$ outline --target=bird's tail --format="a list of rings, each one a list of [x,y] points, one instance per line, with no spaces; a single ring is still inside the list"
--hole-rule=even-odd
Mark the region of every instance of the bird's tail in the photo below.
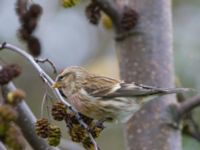
[[[168,94],[179,93],[191,92],[195,92],[195,90],[190,88],[169,88],[165,89],[160,89],[160,92],[164,94]]]

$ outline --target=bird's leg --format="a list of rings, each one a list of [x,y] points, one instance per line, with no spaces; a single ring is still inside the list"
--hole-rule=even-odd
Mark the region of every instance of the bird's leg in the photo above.
[[[96,127],[104,129],[102,128],[105,128],[104,123],[106,120],[104,119],[102,120],[98,120],[96,123]]]
[[[109,122],[113,121],[113,118],[109,117],[106,117],[106,118],[98,120],[96,123],[96,126],[103,129],[104,127],[105,129],[104,122],[106,122],[108,121]]]

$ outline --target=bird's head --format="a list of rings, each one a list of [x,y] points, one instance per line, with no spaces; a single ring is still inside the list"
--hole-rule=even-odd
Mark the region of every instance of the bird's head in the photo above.
[[[55,82],[52,86],[53,88],[57,88],[62,90],[64,91],[68,91],[70,93],[74,93],[74,91],[76,91],[79,87],[82,81],[88,76],[88,72],[84,69],[82,67],[74,66],[73,67],[69,67],[65,69],[57,76]]]

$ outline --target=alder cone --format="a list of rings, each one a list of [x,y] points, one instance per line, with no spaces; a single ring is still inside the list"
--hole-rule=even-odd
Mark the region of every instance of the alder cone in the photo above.
[[[32,56],[37,57],[41,54],[41,48],[40,41],[38,40],[39,39],[33,36],[31,36],[31,38],[30,36],[27,44],[29,51]]]
[[[49,123],[47,119],[43,118],[39,119],[38,119],[35,125],[35,130],[37,135],[43,138],[47,138],[49,133]]]
[[[13,79],[19,76],[21,72],[21,67],[15,64],[11,64],[11,65],[4,66],[2,70],[0,70],[0,85],[4,85],[11,81]]]
[[[54,146],[55,146],[59,145],[61,137],[61,132],[60,128],[55,125],[50,125],[49,128],[48,141],[49,145]]]
[[[42,13],[42,7],[40,5],[36,4],[32,4],[29,9],[30,16],[34,18],[38,18]]]
[[[66,118],[67,112],[66,107],[63,103],[59,102],[57,102],[52,106],[52,110],[51,113],[54,119],[55,120],[60,121],[64,120],[65,116]]]
[[[120,23],[121,24],[121,28],[125,31],[131,30],[132,29],[137,25],[139,17],[138,13],[134,10],[128,7],[125,7],[124,11],[123,16]]]
[[[87,17],[90,22],[91,23],[95,25],[97,25],[99,23],[101,16],[101,10],[99,6],[94,2],[93,2],[89,4],[86,8],[85,12]]]

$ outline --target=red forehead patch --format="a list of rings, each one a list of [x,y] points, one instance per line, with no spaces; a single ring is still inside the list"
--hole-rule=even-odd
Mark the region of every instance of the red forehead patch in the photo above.
[[[64,69],[61,69],[60,74],[63,73]]]

